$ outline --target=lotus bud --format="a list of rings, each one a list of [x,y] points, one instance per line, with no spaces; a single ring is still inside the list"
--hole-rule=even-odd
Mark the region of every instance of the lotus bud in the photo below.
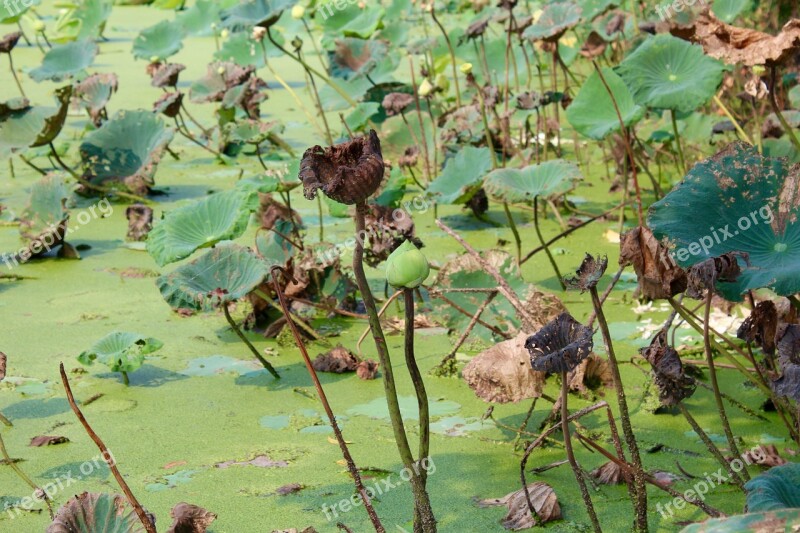
[[[433,87],[427,78],[423,80],[418,89],[418,94],[423,97],[429,96],[433,90]]]
[[[444,74],[440,74],[436,77],[435,84],[436,88],[440,89],[442,92],[447,93],[450,87],[450,82],[448,78]]]
[[[764,66],[758,65],[753,65],[755,66],[751,67],[754,75],[760,75],[767,71],[766,70]]]
[[[411,289],[419,287],[429,275],[430,269],[428,262],[425,256],[413,243],[407,240],[391,253],[387,260],[386,273],[386,278],[389,284],[398,289],[403,288]]]
[[[150,63],[154,64],[156,63],[160,63],[160,57],[155,55],[150,57]]]
[[[220,35],[222,39],[226,39],[229,37],[230,33],[228,29],[223,29],[220,34]]]
[[[267,32],[265,28],[258,26],[257,26],[253,28],[252,34],[252,38],[256,41],[262,41],[266,35]]]
[[[473,67],[472,63],[465,63],[461,64],[459,68],[462,73],[467,74],[471,73]]]
[[[300,5],[295,5],[291,11],[291,17],[297,20],[302,19],[305,13],[305,9],[304,6]]]
[[[212,22],[214,23],[211,23],[211,28],[212,30],[216,30],[218,27],[217,23],[216,22]]]
[[[42,21],[37,19],[33,22],[32,26],[34,30],[35,31],[40,33],[45,31],[46,27],[45,23]]]
[[[226,71],[225,67],[220,66],[217,70],[218,75],[223,76],[226,72]]]

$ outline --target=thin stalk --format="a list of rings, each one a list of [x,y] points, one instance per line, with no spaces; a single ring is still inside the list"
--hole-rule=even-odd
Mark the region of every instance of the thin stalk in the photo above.
[[[285,271],[280,267],[275,266],[271,270],[274,285],[281,309],[285,316],[310,376],[314,384],[319,399],[323,406],[340,448],[361,499],[377,533],[385,533],[385,529],[380,521],[363,484],[360,473],[350,453],[337,421],[311,361],[304,343],[290,315],[276,272],[279,271],[285,275]]]
[[[678,402],[678,407],[694,431],[700,438],[706,446],[709,451],[728,473],[732,481],[741,488],[743,489],[743,481],[733,469],[730,463],[722,454],[710,438],[700,426],[682,402]]]
[[[302,21],[304,26],[312,43],[312,45],[318,57],[323,70],[327,70],[328,66],[325,61],[324,57],[313,35],[306,19],[303,16]]]
[[[456,56],[448,33],[444,27],[437,18],[432,3],[430,11],[433,20],[440,30],[446,42],[450,56],[453,74],[456,97],[456,103],[458,108],[462,108],[460,92],[458,71],[456,63]]]
[[[674,134],[676,147],[678,154],[681,167],[682,174],[686,175],[687,169],[684,154],[680,137],[677,126],[676,112],[672,109],[670,112],[672,128]]]
[[[796,149],[800,150],[800,143],[792,128],[788,123],[782,113],[778,104],[776,87],[777,81],[777,68],[773,65],[770,70],[771,83],[770,92],[770,101],[773,107],[773,111],[776,115],[783,129]]]
[[[533,208],[534,214],[534,227],[542,248],[545,252],[557,278],[561,286],[562,290],[566,290],[566,286],[561,275],[557,264],[544,239],[539,226],[538,205],[538,196],[534,198],[534,204]]]
[[[363,266],[364,245],[361,237],[366,231],[365,218],[368,206],[363,201],[356,204],[355,224],[356,228],[356,245],[353,255],[353,272],[367,312],[370,327],[382,369],[384,387],[395,439],[403,464],[411,473],[411,486],[415,502],[415,516],[419,516],[421,529],[426,533],[436,531],[436,521],[433,515],[428,495],[414,466],[414,460],[405,431],[399,404],[391,360],[375,302]]]
[[[713,98],[715,104],[719,107],[732,123],[739,134],[748,144],[754,144],[749,136],[742,128],[739,123],[728,108],[724,104],[719,97],[715,94]]]
[[[574,473],[577,482],[585,505],[594,529],[595,533],[603,533],[599,521],[594,508],[580,467],[575,458],[571,442],[569,426],[568,397],[569,387],[567,373],[563,372],[561,376],[562,385],[561,390],[561,425],[565,449],[568,459]]]
[[[125,371],[121,371],[121,375],[123,382],[125,386],[129,386],[130,382],[128,373]]]
[[[223,304],[222,307],[224,315],[229,324],[236,334],[247,346],[253,354],[261,363],[276,379],[280,379],[280,376],[273,366],[265,359],[246,337],[231,316],[226,304]],[[290,319],[287,319],[288,322],[293,323]]]
[[[511,230],[513,234],[516,245],[517,255],[517,264],[519,265],[521,262],[521,240],[520,235],[507,202],[503,202],[503,206]]]
[[[291,86],[278,74],[266,60],[266,48],[262,41],[262,49],[264,54],[266,66],[276,80],[287,92],[294,100],[298,107],[302,110],[310,124],[313,124],[316,129],[322,134],[325,135],[324,131],[314,117],[310,113],[305,105]]]
[[[591,286],[590,292],[595,313],[606,347],[618,402],[623,433],[635,470],[633,478],[633,483],[635,499],[634,503],[636,514],[635,529],[642,532],[648,531],[647,512],[647,495],[642,463],[635,435],[632,428],[627,402],[617,360],[607,322],[596,286]]]
[[[325,112],[323,108],[322,103],[313,75],[306,69],[306,74],[308,77],[312,90],[313,100],[322,119],[326,134],[328,143],[329,145],[333,145],[333,139]],[[298,51],[298,56],[302,59],[302,54]]]
[[[403,292],[405,303],[405,360],[415,391],[418,400],[420,440],[418,461],[423,461],[430,456],[430,418],[428,398],[423,379],[415,358],[414,347],[414,298],[413,289],[404,288]],[[427,478],[427,472],[422,468],[420,475],[424,488]]]
[[[497,295],[497,291],[493,290],[470,318],[470,321],[465,329],[458,339],[449,353],[444,357],[435,370],[442,372],[447,371],[447,365],[449,361],[454,361],[458,350],[463,344],[469,336],[485,310]]]
[[[713,295],[713,290],[709,289],[707,291],[703,328],[704,349],[711,383],[717,408],[731,453],[737,458],[741,455],[732,432],[725,410],[718,383],[710,340],[709,324]],[[742,476],[746,481],[749,480],[749,475],[746,470],[742,470]]]
[[[295,324],[297,325],[313,338],[317,341],[320,341],[326,344],[330,345],[329,341],[318,334],[315,330],[294,314],[290,313]],[[262,291],[256,288],[253,292],[268,303],[267,304],[275,309],[280,311],[280,307],[272,301],[270,297]]]
[[[0,423],[4,424],[7,427],[13,427],[13,426],[12,422],[8,419],[1,413],[0,414]]]
[[[323,209],[321,195],[317,195],[317,202],[319,221],[319,241],[324,243],[324,232]]]
[[[47,505],[49,513],[51,519],[53,519],[54,515],[50,499],[45,491],[44,491],[33,482],[8,454],[5,444],[2,438],[2,434],[0,434],[0,452],[5,462],[17,475],[24,482],[35,492],[36,496],[41,498]]]
[[[414,67],[413,58],[409,55],[410,72],[415,106],[420,126],[420,135],[422,140],[421,142],[425,159],[426,180],[427,179],[429,183],[434,178],[431,172],[429,153],[425,128],[422,116],[420,100],[417,89],[416,79]],[[410,125],[406,124],[414,137],[413,132]],[[405,117],[403,113],[403,118],[405,122]],[[430,107],[430,102],[428,102],[428,106]]]
[[[485,132],[485,136],[488,149],[489,147],[492,164],[492,168],[494,169],[498,168],[498,163],[492,140],[487,116],[485,106],[485,101],[482,88],[476,81],[475,85],[477,96],[478,96],[482,120]]]
[[[145,511],[134,495],[125,481],[119,470],[115,459],[102,440],[94,431],[91,427],[76,403],[62,362],[60,368],[61,377],[68,401],[74,413],[91,439],[96,445],[129,503],[142,523],[147,533],[157,533],[154,523],[150,519]]]
[[[23,88],[15,70],[12,55],[9,51],[8,56],[10,65],[10,69],[20,93],[23,98],[27,98]]]

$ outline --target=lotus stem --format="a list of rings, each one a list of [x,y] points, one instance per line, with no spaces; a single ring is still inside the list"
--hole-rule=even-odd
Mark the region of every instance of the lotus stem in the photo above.
[[[324,70],[328,70],[328,66],[320,49],[312,33],[307,21],[305,17],[301,18],[301,19],[311,41],[314,49],[319,59],[321,65]]]
[[[130,384],[129,376],[127,372],[125,371],[120,371],[123,382],[125,386],[129,386]]]
[[[8,427],[13,427],[13,426],[12,422],[8,419],[0,412],[0,423],[1,423]]]
[[[265,359],[246,337],[231,316],[226,304],[223,304],[222,307],[224,315],[229,324],[236,334],[245,344],[259,361],[276,379],[280,379],[280,376],[273,366]],[[288,321],[292,327],[294,322],[289,318],[287,318],[287,323]]]
[[[583,473],[575,458],[570,435],[569,423],[568,400],[569,385],[567,376],[567,372],[562,372],[561,377],[562,384],[561,391],[561,425],[565,449],[568,459],[573,471],[581,493],[586,509],[596,533],[603,533],[597,516],[583,476]]]
[[[445,40],[450,56],[453,74],[456,97],[456,103],[458,108],[462,107],[458,77],[458,71],[456,63],[456,57],[452,43],[448,33],[436,16],[435,10],[432,3],[430,6],[430,12],[432,19],[440,30]]]
[[[773,65],[770,69],[771,84],[770,89],[770,101],[774,111],[783,129],[796,149],[800,150],[800,143],[792,128],[788,123],[782,113],[778,104],[776,91],[777,89],[777,67]]]
[[[324,230],[323,209],[321,195],[317,195],[317,202],[319,222],[319,239],[320,243],[324,242]]]
[[[715,104],[719,107],[732,123],[737,131],[747,143],[752,145],[754,144],[752,140],[748,134],[744,131],[739,123],[728,108],[724,104],[719,97],[715,94],[713,98]]]
[[[511,213],[507,202],[503,202],[503,205],[506,216],[515,241],[517,253],[516,255],[518,267],[521,263],[521,239],[515,222]]]
[[[385,533],[385,530],[373,506],[364,486],[360,473],[350,452],[323,388],[314,368],[304,343],[291,317],[276,271],[287,274],[281,267],[275,266],[270,270],[281,310],[286,318],[293,336],[302,356],[308,372],[313,382],[319,399],[322,404],[334,433],[342,454],[347,464],[349,471],[369,517],[377,533]]]
[[[426,533],[436,533],[436,524],[427,492],[418,473],[405,431],[396,388],[391,360],[375,302],[363,266],[363,257],[364,249],[362,237],[366,230],[365,216],[368,209],[366,203],[363,201],[356,204],[355,222],[356,230],[356,245],[353,255],[353,267],[354,275],[368,315],[370,328],[380,361],[387,403],[396,443],[404,466],[411,474],[411,486],[415,503],[415,517],[420,520],[414,524],[414,530]]]
[[[115,459],[102,440],[94,431],[91,427],[76,403],[62,362],[60,365],[60,373],[62,381],[68,401],[74,413],[91,439],[96,445],[129,503],[142,523],[147,533],[157,533],[156,529],[154,524],[134,495],[125,481],[118,468]]]
[[[6,448],[1,433],[0,436],[0,452],[5,462],[17,475],[24,482],[35,492],[36,496],[41,498],[47,505],[51,521],[54,517],[54,515],[50,499],[45,491],[38,487],[16,463],[9,455]]]
[[[687,174],[687,168],[681,141],[680,135],[678,131],[677,124],[676,113],[673,109],[670,112],[672,128],[674,134],[676,147],[678,154],[681,167],[682,174]]]
[[[629,490],[633,498],[636,513],[635,526],[636,531],[644,532],[648,531],[647,513],[647,495],[642,463],[635,435],[632,428],[625,392],[607,321],[602,308],[602,303],[599,296],[596,285],[589,288],[595,314],[606,348],[618,402],[623,433],[635,469],[632,487],[629,483]]]
[[[442,360],[434,370],[436,375],[450,375],[455,372],[448,369],[448,363],[455,360],[456,354],[458,350],[463,344],[469,336],[485,310],[494,299],[498,293],[496,290],[493,290],[472,316],[466,328],[454,345],[451,351]]]
[[[418,461],[423,461],[430,456],[430,418],[428,398],[423,379],[415,358],[414,347],[414,313],[415,315],[413,289],[404,288],[403,292],[405,304],[405,355],[406,363],[417,396],[419,412],[420,443]],[[420,475],[422,486],[425,487],[428,472],[421,468]]]
[[[306,68],[306,74],[310,82],[311,90],[312,88],[313,101],[322,119],[326,134],[326,138],[329,145],[333,145],[334,142],[326,115],[324,110],[322,104],[316,84],[312,74]],[[299,49],[298,51],[298,57],[306,64]]]
[[[421,107],[416,80],[413,57],[409,55],[410,73],[411,77],[414,101],[420,129],[421,142],[425,159],[425,168],[427,176],[426,177],[428,182],[432,181],[434,177],[431,170],[429,153],[425,128],[422,116]],[[434,144],[436,143],[435,136],[435,122],[434,125]],[[409,125],[408,127],[413,137],[413,131]],[[428,106],[430,111],[430,101],[428,101]],[[406,117],[403,115],[404,121]]]
[[[18,88],[22,97],[23,98],[27,98],[21,83],[19,79],[15,69],[11,52],[9,52],[8,55],[10,66],[10,70]]]
[[[717,408],[731,453],[737,458],[741,455],[732,432],[725,410],[717,378],[711,344],[709,328],[710,312],[712,306],[713,290],[709,288],[707,291],[704,314],[703,331],[704,350],[708,367],[711,384]],[[749,480],[749,475],[746,469],[743,469],[741,475],[745,481]]]
[[[562,290],[566,290],[566,286],[561,275],[557,264],[544,239],[539,226],[538,205],[538,196],[534,198],[534,204],[533,208],[534,214],[534,222],[535,230],[539,239],[541,247],[545,252],[557,278],[561,286]]]
[[[732,481],[742,489],[744,488],[743,481],[733,469],[730,463],[725,458],[710,438],[700,426],[682,402],[678,402],[678,407],[695,433],[698,435],[709,451],[728,473]]]
[[[482,120],[484,128],[486,142],[489,149],[492,163],[492,168],[494,169],[498,168],[498,162],[493,143],[485,106],[485,102],[482,87],[477,84],[477,82],[474,82],[476,93],[478,97]]]

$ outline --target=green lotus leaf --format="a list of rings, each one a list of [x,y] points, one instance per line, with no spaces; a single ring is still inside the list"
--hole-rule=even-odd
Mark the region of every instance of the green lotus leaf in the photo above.
[[[536,165],[530,165],[520,169],[506,168],[493,170],[486,178],[483,186],[489,196],[501,202],[516,203],[532,203],[535,197],[547,197],[567,192],[573,188],[577,180],[581,178],[580,169],[573,163],[559,158]]]
[[[160,267],[186,258],[199,249],[213,246],[223,240],[232,240],[241,236],[247,227],[251,213],[258,209],[258,198],[254,192],[240,189],[232,190],[216,193],[167,213],[164,219],[153,228],[147,239],[147,250]]]
[[[135,58],[151,61],[154,57],[163,61],[179,52],[183,46],[182,40],[184,35],[183,28],[178,22],[164,20],[141,31],[135,39],[133,43],[133,54]]]
[[[785,509],[800,509],[800,463],[787,463],[787,464],[770,468],[769,470],[753,478],[745,484],[745,489],[747,501],[747,511],[754,512],[775,511]]]
[[[349,3],[343,10],[334,9],[334,4],[327,3],[319,5],[317,13],[320,19],[320,23],[325,31],[325,35],[322,41],[323,46],[327,46],[340,37],[355,37],[368,40],[381,27],[386,14],[385,8],[377,4],[368,4],[364,9],[354,3]]]
[[[55,46],[46,53],[40,66],[30,71],[29,76],[37,82],[48,80],[59,82],[81,72],[92,65],[99,49],[96,44],[89,40],[81,40],[65,44]]]
[[[113,94],[117,92],[118,86],[118,79],[115,73],[98,73],[92,75],[85,79],[75,86],[74,93],[74,98],[75,102],[78,107],[86,110],[96,125],[99,125],[106,108]]]
[[[98,362],[106,365],[114,372],[132,372],[141,367],[144,361],[145,355],[155,352],[163,347],[163,343],[156,339],[146,337],[136,333],[114,331],[96,342],[87,350],[81,353],[77,358],[80,363],[88,366]]]
[[[181,266],[170,274],[162,275],[156,281],[162,296],[168,304],[174,308],[184,308],[207,311],[243,297],[260,285],[269,273],[266,263],[257,257],[250,249],[231,243],[224,243],[210,250],[198,258]]]
[[[269,28],[277,22],[284,10],[293,7],[295,0],[249,0],[227,9],[224,9],[220,14],[223,25],[232,30],[238,31],[248,29],[254,26]]]
[[[747,11],[750,11],[753,7],[753,0],[714,0],[712,6],[712,11],[717,18],[727,23],[731,23],[742,14]]]
[[[295,255],[297,251],[293,245],[281,235],[291,235],[294,231],[294,223],[289,220],[277,220],[275,224],[275,229],[278,232],[270,231],[259,231],[256,237],[256,252],[268,268],[274,265],[285,266],[291,258]]]
[[[738,301],[745,291],[768,287],[784,297],[800,291],[800,172],[800,167],[790,165],[786,160],[760,156],[756,148],[736,141],[714,156],[697,164],[669,194],[650,207],[648,223],[657,239],[667,239],[671,249],[671,255],[680,266],[689,267],[707,259],[731,252],[743,252],[749,255],[749,265],[742,264],[742,273],[735,282],[719,282],[716,289],[728,299]]]
[[[165,10],[179,10],[183,8],[187,0],[154,0],[151,5],[155,8]]]
[[[485,147],[478,148],[466,145],[454,158],[448,160],[441,174],[430,183],[427,189],[427,195],[439,204],[465,204],[481,188],[484,179],[492,166],[490,150]]]
[[[391,169],[389,178],[381,190],[378,196],[374,198],[374,203],[386,207],[397,208],[405,195],[406,189],[406,177],[400,168],[396,166]]]
[[[51,525],[47,528],[46,533],[99,532],[116,533],[144,533],[145,529],[135,512],[124,496],[84,492],[69,499],[57,512]]]
[[[352,131],[362,131],[368,126],[370,118],[379,113],[381,106],[378,102],[361,102],[345,117],[345,122]]]
[[[4,25],[17,24],[22,18],[32,7],[37,6],[41,3],[41,0],[32,0],[29,2],[20,2],[13,10],[11,4],[6,4],[0,1],[0,25]]]
[[[214,58],[219,61],[226,62],[232,62],[240,66],[245,67],[251,65],[257,68],[261,68],[265,65],[265,61],[263,51],[260,44],[253,40],[249,32],[236,32],[229,36],[222,44],[220,49],[214,53]],[[263,42],[267,52],[267,57],[280,57],[283,53],[269,41],[265,39]],[[282,33],[278,31],[272,31],[273,37],[278,44],[285,47],[285,39]]]
[[[0,105],[0,157],[6,158],[14,153],[29,147],[37,147],[47,145],[56,138],[63,128],[68,112],[72,90],[72,86],[66,86],[56,90],[57,107],[30,106],[27,100],[19,99]]]
[[[575,26],[580,22],[581,16],[581,8],[572,1],[568,1],[548,3],[543,9],[537,21],[532,23],[523,33],[523,37],[534,41],[539,40],[552,41],[556,41],[569,29]]]
[[[335,40],[335,51],[329,53],[330,72],[332,76],[347,80],[368,75],[381,63],[387,60],[389,48],[385,41],[377,40],[367,40],[355,38],[344,38]]]
[[[56,22],[54,40],[58,42],[93,40],[101,38],[112,9],[112,4],[110,0],[83,0],[74,4],[73,8],[69,9],[60,16]]]
[[[601,140],[611,133],[620,131],[620,120],[611,98],[597,72],[593,72],[582,86],[578,94],[567,109],[566,113],[568,121],[580,134],[595,140]],[[626,126],[631,126],[640,120],[644,113],[644,109],[635,103],[633,97],[624,82],[612,69],[602,68],[602,74],[614,97],[620,114]]]
[[[713,96],[720,84],[725,67],[722,63],[705,55],[701,46],[692,44],[668,34],[662,34],[655,36],[651,36],[623,61],[618,68],[618,72],[630,89],[637,103],[660,109],[668,109],[680,112],[690,112],[706,102]]]
[[[619,0],[579,0],[577,3],[581,10],[581,17],[587,21],[591,21],[611,8],[617,6],[622,2]]]
[[[50,175],[43,177],[32,186],[29,200],[27,205],[20,216],[20,224],[19,229],[21,237],[29,244],[40,239],[47,243],[50,249],[63,243],[66,232],[66,226],[69,213],[65,206],[69,193],[62,179],[56,176]],[[48,252],[43,249],[42,253]]]
[[[796,109],[800,108],[800,85],[796,85],[789,90],[788,95],[789,100],[792,107]]]
[[[192,7],[179,13],[176,17],[176,22],[181,25],[185,34],[193,36],[207,36],[213,34],[212,25],[216,23],[219,19],[221,9],[217,2],[210,0],[198,0]]]
[[[121,182],[131,191],[145,194],[154,183],[153,179],[162,154],[173,137],[174,130],[165,126],[162,120],[152,113],[141,110],[120,111],[100,128],[88,134],[80,146],[85,178],[98,185],[107,182]]]
[[[680,533],[764,533],[767,526],[769,531],[793,531],[800,523],[800,509],[780,509],[782,510],[730,516],[725,518],[710,519],[700,523],[690,525],[683,529]]]

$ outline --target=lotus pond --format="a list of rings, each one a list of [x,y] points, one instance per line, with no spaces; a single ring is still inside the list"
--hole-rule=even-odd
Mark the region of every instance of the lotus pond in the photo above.
[[[724,0],[658,3],[623,0],[473,1],[112,0],[0,0],[0,532],[472,532],[540,529],[551,531],[791,531],[800,525],[800,221],[800,15],[796,1]]]

